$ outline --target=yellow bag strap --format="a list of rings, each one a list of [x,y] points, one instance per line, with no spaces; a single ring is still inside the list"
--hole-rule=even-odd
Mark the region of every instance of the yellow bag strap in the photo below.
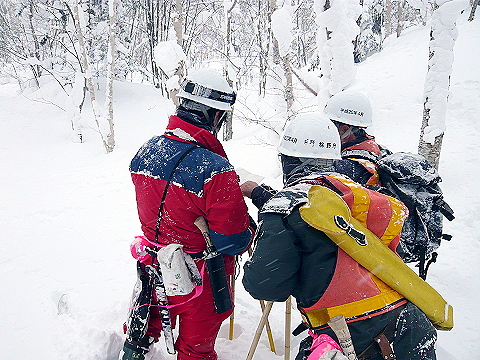
[[[393,252],[382,243],[378,238],[356,219],[352,217],[350,209],[340,196],[333,191],[322,186],[313,185],[309,192],[309,202],[300,208],[300,213],[303,220],[313,227],[324,232],[327,236],[355,260],[385,283],[402,295],[421,309],[438,330],[449,330],[453,328],[453,307],[447,303],[439,293],[421,278],[411,269]],[[337,218],[341,218],[346,224],[348,229],[344,230],[338,225]],[[362,240],[352,237],[351,233],[364,235]]]

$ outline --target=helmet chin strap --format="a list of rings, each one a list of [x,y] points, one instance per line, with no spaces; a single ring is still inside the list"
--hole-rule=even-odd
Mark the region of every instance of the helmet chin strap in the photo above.
[[[215,114],[218,114],[218,112],[222,112],[222,113],[218,119],[218,121],[215,119],[217,119],[217,115],[215,115],[215,117],[213,120],[212,132],[216,137],[224,122],[227,117],[227,111],[225,111],[217,110],[219,111]]]
[[[216,123],[216,114],[222,111],[207,106],[203,104],[193,101],[184,99],[178,107],[197,116],[198,120],[194,124],[207,130],[211,132],[216,135],[216,134],[220,128],[223,121],[223,117]]]

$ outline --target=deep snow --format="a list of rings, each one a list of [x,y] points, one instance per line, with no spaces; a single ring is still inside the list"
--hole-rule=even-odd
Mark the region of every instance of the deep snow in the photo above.
[[[135,278],[135,263],[129,252],[129,244],[140,231],[132,185],[128,170],[129,162],[141,144],[155,134],[162,134],[168,115],[174,111],[174,105],[151,86],[116,82],[115,87],[115,124],[117,147],[112,154],[105,154],[98,134],[92,128],[84,130],[85,143],[75,142],[71,132],[70,117],[63,111],[44,99],[52,100],[53,90],[48,85],[40,91],[18,95],[15,83],[0,85],[0,157],[3,169],[0,176],[0,271],[2,280],[0,358],[26,360],[115,360],[123,340],[122,328]],[[446,199],[455,211],[456,221],[445,224],[445,231],[454,236],[451,242],[444,242],[439,251],[439,259],[430,269],[428,280],[454,307],[456,324],[451,332],[439,332],[438,360],[480,359],[480,338],[478,330],[480,290],[477,275],[480,268],[480,202],[477,182],[480,175],[479,145],[480,121],[480,18],[468,23],[464,13],[459,20],[459,35],[456,45],[445,134],[440,165]],[[365,92],[372,100],[375,114],[374,125],[370,130],[380,142],[395,151],[416,151],[423,108],[423,88],[427,65],[429,28],[408,29],[400,38],[390,37],[385,44],[385,49],[358,66],[356,79],[351,88]],[[275,148],[270,144],[275,137],[259,124],[237,121],[234,125],[234,139],[224,145],[233,164],[266,177],[264,181],[276,187],[282,186]],[[245,360],[260,314],[260,305],[248,295],[237,280],[234,341],[228,340],[228,320],[223,326],[216,345],[220,360]],[[254,359],[282,359],[285,304],[275,304],[270,317],[278,355],[269,352],[266,336],[262,336]],[[175,359],[166,353],[162,338],[150,354],[153,359]],[[268,101],[259,101],[256,105],[266,118],[273,113]],[[303,335],[292,339],[292,358]],[[84,124],[92,127],[90,113],[86,108]],[[292,328],[299,323],[299,315],[293,310]],[[302,99],[304,106],[312,106],[314,99]],[[254,94],[250,94],[248,105],[253,108]],[[54,103],[62,107],[59,93]],[[236,111],[247,112],[240,103]]]

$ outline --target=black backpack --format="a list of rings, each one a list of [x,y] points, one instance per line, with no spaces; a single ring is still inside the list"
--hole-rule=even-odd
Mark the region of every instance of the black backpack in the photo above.
[[[441,239],[450,240],[451,236],[443,233],[443,215],[450,221],[454,220],[453,211],[448,204],[444,201],[442,192],[438,184],[441,179],[436,169],[421,155],[403,152],[393,153],[389,152],[378,160],[378,173],[382,187],[386,189],[389,194],[403,202],[409,210],[409,214],[406,220],[402,231],[400,244],[397,250],[405,263],[418,262],[419,276],[425,279],[428,268],[432,262],[436,261],[437,255],[435,251],[440,245]]]

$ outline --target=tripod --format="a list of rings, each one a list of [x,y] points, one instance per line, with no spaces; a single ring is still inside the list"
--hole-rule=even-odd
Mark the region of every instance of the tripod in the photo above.
[[[262,308],[262,316],[257,327],[254,337],[247,356],[246,360],[250,360],[252,359],[259,341],[263,329],[267,324],[267,334],[269,338],[270,345],[271,351],[275,353],[275,347],[273,341],[273,339],[268,321],[268,317],[272,308],[274,302],[268,301],[265,305],[261,299],[260,301]],[[285,302],[286,306],[285,317],[285,347],[284,360],[290,360],[290,341],[291,319],[291,296]]]

